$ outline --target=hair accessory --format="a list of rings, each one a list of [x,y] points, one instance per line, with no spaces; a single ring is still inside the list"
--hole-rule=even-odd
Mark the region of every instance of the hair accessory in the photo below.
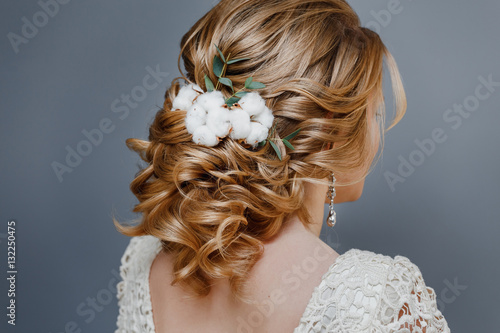
[[[172,106],[172,111],[179,110],[187,110],[185,121],[188,133],[192,134],[192,139],[195,143],[211,147],[215,146],[224,138],[228,136],[232,139],[250,146],[254,148],[258,145],[263,146],[268,140],[281,161],[281,152],[272,139],[268,139],[269,131],[273,124],[274,118],[272,112],[266,105],[264,100],[258,92],[244,91],[265,88],[264,84],[254,81],[251,76],[246,80],[243,88],[235,92],[232,82],[229,78],[224,77],[228,65],[250,59],[244,58],[230,60],[230,53],[226,58],[215,44],[219,55],[215,55],[213,62],[213,70],[218,79],[215,86],[208,76],[204,77],[206,92],[199,86],[195,84],[186,85],[182,87],[173,101]],[[228,99],[224,98],[222,92],[218,90],[220,84],[230,87],[233,93]],[[299,133],[300,129],[281,140],[288,148],[294,149],[289,140]]]
[[[333,227],[336,223],[336,213],[334,210],[334,198],[336,193],[335,191],[335,187],[334,187],[336,179],[334,175],[334,173],[332,173],[332,184],[329,188],[328,197],[330,200],[329,211],[329,215],[327,219],[327,224],[329,227]]]

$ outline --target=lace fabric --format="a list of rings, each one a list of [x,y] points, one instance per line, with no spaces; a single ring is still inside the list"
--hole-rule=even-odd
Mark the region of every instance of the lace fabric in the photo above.
[[[143,333],[155,333],[149,287],[149,274],[151,265],[154,259],[161,249],[161,244],[159,240],[152,236],[142,236],[140,237],[132,237],[121,259],[120,273],[122,280],[117,285],[117,294],[119,310],[117,321],[117,329],[114,333],[127,333],[132,332]]]
[[[404,256],[391,257],[364,250],[352,249],[337,258],[335,262],[323,277],[321,283],[315,289],[297,328],[293,333],[314,332],[329,332],[412,333],[427,333],[450,332],[449,328],[445,319],[437,308],[436,295],[433,289],[426,286],[419,268]]]
[[[351,249],[338,257],[323,276],[320,283],[314,290],[297,328],[292,333],[368,332],[373,333],[445,333],[450,331],[445,319],[437,308],[436,295],[433,289],[426,286],[419,268],[407,258],[402,256],[391,257],[364,250]],[[153,236],[132,237],[121,261],[120,272],[122,279],[117,285],[117,294],[119,309],[116,333],[136,332],[155,333],[149,287],[149,273],[152,262],[161,249],[161,242]]]

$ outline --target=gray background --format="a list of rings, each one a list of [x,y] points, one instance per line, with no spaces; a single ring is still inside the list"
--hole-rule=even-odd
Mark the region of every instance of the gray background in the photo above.
[[[124,142],[129,137],[145,137],[157,105],[162,105],[164,91],[177,74],[176,62],[181,35],[204,13],[214,5],[212,1],[191,0],[181,1],[71,1],[60,5],[57,13],[44,22],[41,7],[36,1],[9,1],[0,2],[1,115],[0,126],[1,185],[0,216],[1,275],[6,276],[7,220],[17,221],[17,318],[15,327],[6,324],[7,286],[5,277],[0,281],[1,332],[109,332],[114,330],[117,313],[114,288],[120,258],[129,240],[115,231],[111,218],[112,211],[124,222],[135,217],[130,211],[136,201],[127,188],[137,169],[138,157],[126,148]],[[379,31],[400,66],[408,96],[408,111],[402,122],[387,134],[383,158],[366,181],[364,196],[356,202],[336,205],[338,224],[332,231],[325,226],[321,237],[341,254],[351,248],[360,248],[392,256],[403,255],[419,266],[427,284],[435,289],[442,310],[453,332],[498,332],[500,304],[499,273],[499,198],[500,86],[477,105],[472,104],[480,76],[500,83],[499,2],[495,0],[469,1],[356,0],[351,2],[365,24]],[[95,129],[107,117],[113,127],[82,161],[59,180],[51,165],[55,161],[65,164],[67,145],[73,149],[86,138],[82,131]],[[11,32],[22,36],[23,17],[33,23],[34,15],[41,27],[15,51],[7,36]],[[402,160],[411,160],[419,164],[391,189],[386,179],[387,172],[397,173]],[[141,88],[149,66],[169,73],[156,88],[148,90]],[[415,140],[428,141],[435,129],[441,129],[447,140],[437,143],[428,156],[420,152]],[[139,97],[126,114],[113,108],[112,102],[133,91]],[[450,107],[468,102],[473,110],[468,117],[448,119]],[[97,300],[94,308],[88,303]]]

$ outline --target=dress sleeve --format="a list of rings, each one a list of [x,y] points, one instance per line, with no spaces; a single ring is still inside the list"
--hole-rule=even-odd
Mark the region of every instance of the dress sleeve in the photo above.
[[[152,309],[150,300],[148,280],[149,272],[152,261],[160,249],[158,240],[151,236],[141,236],[137,237],[132,237],[121,259],[120,273],[122,280],[117,285],[117,295],[119,311],[115,333],[141,332],[142,333],[154,333],[154,325],[152,315]]]
[[[450,331],[447,322],[440,311],[437,307],[436,294],[433,288],[426,286],[419,268],[407,258],[402,256],[395,256],[391,269],[388,273],[385,290],[382,296],[379,314],[382,323],[386,322],[390,333],[449,333]]]
[[[324,276],[320,285],[316,287],[300,322],[294,333],[349,333],[353,332],[362,333],[446,333],[450,332],[446,321],[437,307],[436,295],[433,289],[426,286],[419,268],[407,258],[402,256],[392,257],[364,250],[352,249],[339,257]]]
[[[138,238],[132,237],[121,259],[120,274],[122,280],[117,283],[117,296],[119,313],[117,319],[117,328],[115,333],[124,333],[128,332],[128,329],[132,315],[132,301],[131,296],[132,288],[131,284],[134,280],[134,271],[135,273],[133,257],[136,252]]]

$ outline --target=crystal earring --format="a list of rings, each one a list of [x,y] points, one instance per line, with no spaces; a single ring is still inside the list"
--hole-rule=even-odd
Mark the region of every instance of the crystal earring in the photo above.
[[[327,219],[327,224],[329,227],[333,227],[336,223],[336,213],[334,210],[334,198],[336,193],[335,192],[335,183],[336,179],[334,175],[334,173],[332,173],[332,185],[330,185],[328,194],[328,198],[330,199],[329,211],[329,215]]]

